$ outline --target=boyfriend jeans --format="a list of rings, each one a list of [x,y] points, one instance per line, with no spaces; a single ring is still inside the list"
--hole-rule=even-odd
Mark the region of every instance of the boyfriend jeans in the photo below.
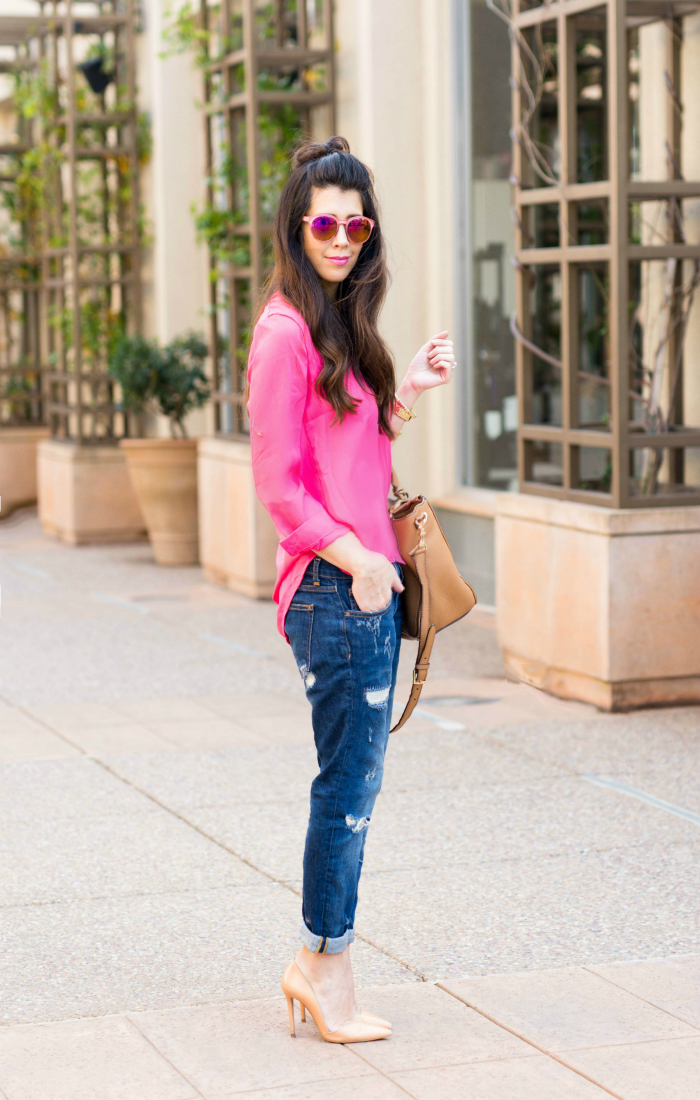
[[[373,808],[382,783],[384,758],[389,734],[401,638],[402,597],[394,591],[388,607],[376,613],[361,612],[351,592],[352,577],[318,557],[308,567],[285,618],[285,627],[312,709],[312,719],[319,771],[311,786],[310,813],[303,864],[303,922],[299,931],[303,943],[311,952],[339,953],[354,940],[354,921],[365,842]],[[404,576],[398,563],[394,564],[400,577]]]

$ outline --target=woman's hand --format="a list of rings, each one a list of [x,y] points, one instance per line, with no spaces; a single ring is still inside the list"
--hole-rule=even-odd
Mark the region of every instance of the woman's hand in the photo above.
[[[409,410],[423,391],[446,384],[451,381],[455,367],[453,343],[449,338],[448,330],[443,330],[419,349],[411,363],[404,379],[396,391],[396,397]],[[396,439],[404,427],[404,421],[395,414],[390,421]]]
[[[415,393],[416,397],[426,390],[448,383],[452,377],[455,366],[454,349],[452,340],[450,340],[448,331],[444,330],[436,335],[419,349],[409,366],[405,382]]]
[[[385,609],[391,600],[393,591],[402,592],[404,587],[393,564],[380,553],[366,551],[366,558],[353,573],[352,593],[360,610],[364,612],[376,612]]]
[[[324,550],[318,551],[318,556],[348,573],[353,577],[352,592],[359,609],[364,612],[375,612],[385,609],[391,600],[392,591],[402,592],[404,587],[393,564],[382,554],[368,550],[364,547],[354,533],[349,532],[328,545]]]

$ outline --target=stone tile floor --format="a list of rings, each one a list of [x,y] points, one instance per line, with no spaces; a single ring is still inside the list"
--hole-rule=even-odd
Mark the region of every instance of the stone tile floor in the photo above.
[[[314,1024],[300,1025],[291,1041],[277,982],[295,948],[301,853],[314,756],[306,700],[290,651],[274,630],[274,608],[208,585],[199,570],[156,568],[146,544],[70,549],[42,536],[33,512],[22,512],[0,523],[0,1088],[4,1100],[219,1100],[248,1093],[303,1100],[414,1097],[418,1100],[558,1100],[612,1095],[627,1100],[696,1100],[700,1078],[700,950],[698,893],[700,842],[700,707],[609,716],[503,680],[492,615],[479,610],[438,639],[426,700],[404,731],[392,740],[365,861],[354,961],[363,1003],[395,1023],[391,1040],[344,1049],[320,1042]],[[410,676],[412,654],[407,646],[401,666],[399,700]]]

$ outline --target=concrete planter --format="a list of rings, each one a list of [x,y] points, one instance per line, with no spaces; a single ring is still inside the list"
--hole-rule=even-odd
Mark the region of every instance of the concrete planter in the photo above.
[[[36,503],[37,498],[37,452],[38,444],[50,435],[47,427],[2,427],[0,431],[0,502],[3,518],[7,517],[14,509],[23,505]]]
[[[496,584],[499,639],[509,674],[560,697],[584,700],[606,710],[700,701],[700,506],[618,511],[521,494],[503,494],[496,518]]]
[[[197,563],[199,558],[197,470],[197,439],[135,439],[121,441],[121,448],[126,457],[130,477],[144,517],[156,562],[165,565],[183,565]]]
[[[201,560],[207,579],[253,598],[271,598],[277,573],[275,562],[278,541],[274,526],[268,514],[257,499],[253,480],[250,447],[247,442],[220,438],[200,439],[199,448],[199,516]]]
[[[124,455],[117,445],[95,445],[45,439],[38,447],[38,508],[40,521],[45,532],[73,545],[93,543],[134,541],[145,537],[145,524],[127,470]]]

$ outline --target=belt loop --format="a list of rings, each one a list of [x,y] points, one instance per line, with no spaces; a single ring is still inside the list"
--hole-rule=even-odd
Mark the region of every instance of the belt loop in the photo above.
[[[319,568],[321,560],[317,555],[314,560],[313,567],[313,582],[314,586],[320,586],[319,575]]]

